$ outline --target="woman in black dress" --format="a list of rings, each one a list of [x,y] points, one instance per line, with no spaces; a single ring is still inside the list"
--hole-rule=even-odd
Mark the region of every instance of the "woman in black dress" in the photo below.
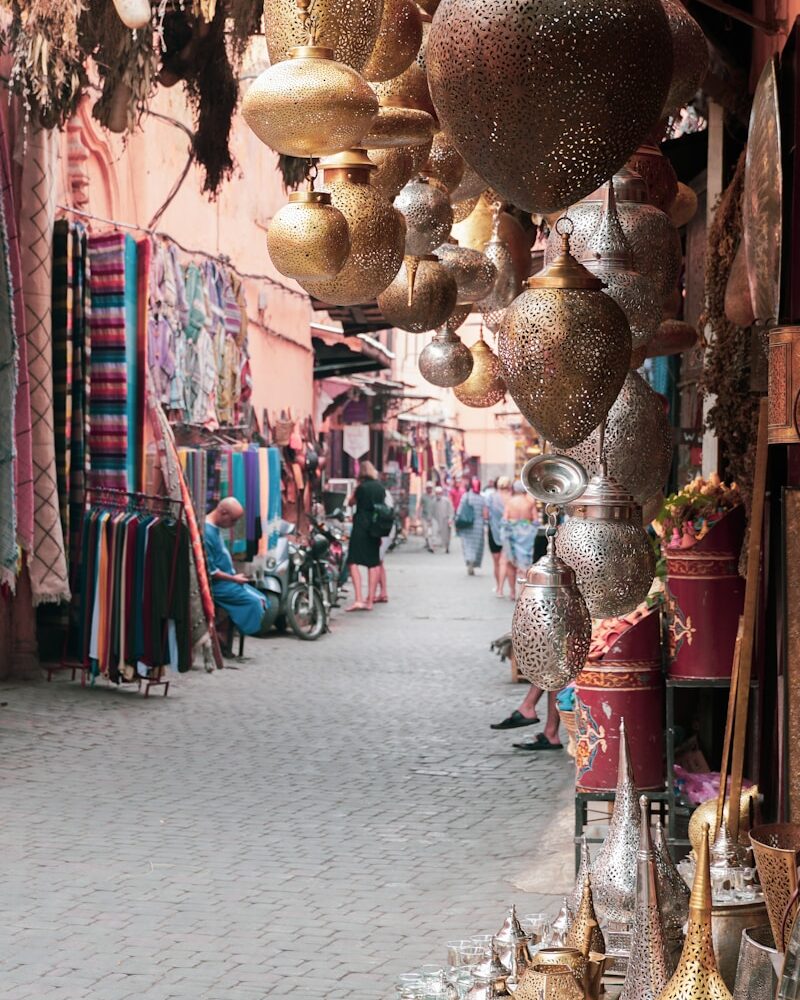
[[[384,503],[386,491],[384,487],[378,480],[378,474],[371,461],[360,462],[359,484],[350,500],[356,507],[347,558],[354,589],[354,602],[345,611],[372,610],[380,571],[380,537],[374,537],[370,531],[375,505]],[[366,602],[363,597],[360,566],[366,567],[368,571],[368,592]]]

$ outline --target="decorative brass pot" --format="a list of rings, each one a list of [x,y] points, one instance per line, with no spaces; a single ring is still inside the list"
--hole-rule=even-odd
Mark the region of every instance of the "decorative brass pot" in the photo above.
[[[411,332],[419,333],[436,328],[446,321],[456,305],[457,288],[455,280],[434,255],[418,256],[407,256],[405,260],[406,267],[402,267],[392,282],[377,298],[378,305],[385,318],[395,327]]]
[[[362,71],[374,48],[379,33],[385,0],[314,0],[313,15],[315,21],[318,43],[334,49],[334,58],[358,71]],[[270,61],[274,65],[288,58],[290,48],[304,44],[306,37],[295,0],[264,0],[265,35]]]
[[[544,214],[560,210],[592,191],[622,165],[659,118],[670,85],[672,62],[669,25],[659,0],[584,0],[571,6],[566,17],[562,0],[542,0],[534,5],[505,0],[476,5],[473,0],[442,0],[430,32],[426,56],[431,90],[442,124],[466,160],[507,200],[525,210]],[[608,54],[625,51],[625,59],[610,59]]]
[[[449,198],[439,185],[431,182],[426,177],[418,177],[408,183],[396,198],[394,204],[395,208],[402,213],[406,221],[406,254],[413,256],[421,256],[432,253],[448,238],[453,220],[453,213]]]
[[[458,305],[470,305],[486,297],[491,291],[497,275],[495,267],[482,252],[459,246],[458,243],[449,241],[442,244],[435,252],[443,265],[452,272],[458,287]]]
[[[463,343],[456,333],[444,326],[437,332],[432,340],[421,352],[419,360],[419,369],[424,378],[433,385],[445,388],[451,388],[461,384],[469,377],[473,367],[473,354]]]
[[[376,297],[393,281],[403,262],[405,241],[405,222],[401,213],[395,210],[369,182],[370,173],[375,169],[362,150],[352,150],[321,162],[325,188],[331,195],[332,204],[345,216],[350,234],[350,253],[343,267],[334,278],[320,281],[304,281],[302,286],[316,298],[327,303],[345,305],[367,302]]]
[[[350,252],[350,237],[347,221],[340,211],[331,204],[330,193],[310,191],[306,192],[293,192],[289,197],[289,203],[281,208],[272,219],[267,234],[268,251],[273,264],[280,273],[295,280],[330,279],[340,272]]]
[[[708,47],[703,30],[690,14],[681,0],[661,0],[666,14],[672,39],[673,65],[672,79],[661,117],[674,116],[695,94],[702,84],[708,68],[709,60]]]
[[[445,133],[439,132],[434,137],[428,160],[422,171],[425,175],[439,182],[450,194],[457,189],[464,175],[465,164],[463,159]]]
[[[401,74],[416,58],[422,39],[422,19],[418,6],[411,0],[384,0],[382,17],[378,37],[372,52],[362,71],[365,78],[373,82],[389,80]]]
[[[370,178],[370,183],[380,191],[389,202],[394,199],[414,174],[414,157],[410,147],[395,147],[386,149],[372,149],[367,151],[368,158],[377,168]]]
[[[582,984],[577,982],[571,970],[563,965],[556,965],[540,962],[537,955],[535,961],[524,973],[519,985],[513,996],[519,1000],[586,1000]]]
[[[313,156],[335,154],[358,144],[367,133],[378,111],[378,102],[372,90],[359,74],[348,66],[334,61],[332,48],[307,45],[290,49],[288,60],[271,65],[251,85],[242,101],[242,112],[246,122],[259,139],[278,153],[307,158]]]
[[[453,229],[453,236],[458,239],[460,244],[469,248],[481,250],[492,237],[496,202],[485,192],[480,195],[477,205],[463,222],[459,222]],[[515,217],[504,211],[500,213],[499,236],[507,242],[512,254],[520,287],[531,274],[531,259],[530,240],[522,226]]]
[[[602,292],[602,282],[583,267],[571,254],[569,236],[564,234],[561,255],[540,273],[528,280],[528,287],[507,309],[498,340],[499,354],[509,391],[523,415],[547,441],[560,448],[567,448],[578,443],[606,416],[625,380],[631,352],[631,331],[624,314],[616,302]]]
[[[494,405],[502,400],[507,389],[501,375],[499,359],[485,342],[482,333],[470,350],[473,360],[472,370],[467,379],[455,387],[454,392],[460,402],[472,408],[486,408]]]

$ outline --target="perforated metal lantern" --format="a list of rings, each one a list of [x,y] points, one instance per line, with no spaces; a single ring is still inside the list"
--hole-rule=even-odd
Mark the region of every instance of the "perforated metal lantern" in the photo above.
[[[395,200],[394,205],[405,217],[407,230],[406,235],[406,251],[408,255],[420,256],[432,253],[448,238],[453,220],[453,212],[448,195],[440,186],[423,177],[418,177],[408,182]]]
[[[632,371],[627,374],[622,388],[607,416],[603,451],[609,474],[629,492],[639,504],[644,504],[662,489],[667,479],[672,462],[673,440],[672,430],[665,407],[665,399],[651,388],[638,372]],[[599,472],[599,444],[600,432],[598,427],[582,443],[566,449],[566,453],[583,464],[592,475]]]
[[[680,275],[682,260],[681,242],[676,228],[666,214],[648,203],[647,188],[642,178],[625,167],[614,175],[614,182],[618,214],[622,228],[632,250],[634,270],[655,280],[663,301],[668,301],[672,295]],[[590,196],[569,209],[569,217],[573,225],[571,244],[573,254],[579,259],[585,254],[587,245],[597,229],[602,214],[604,191],[600,188]],[[545,264],[550,265],[560,251],[561,241],[553,229],[548,240],[545,253]]]
[[[540,0],[535,4],[506,0],[442,0],[431,28],[427,49],[428,77],[440,121],[464,157],[505,199],[525,210],[544,214],[562,209],[590,192],[621,166],[658,119],[669,89],[672,67],[669,27],[660,0],[582,0],[565,10],[563,0]],[[624,59],[609,55],[625,52]]]
[[[452,273],[458,286],[458,305],[463,306],[478,302],[491,292],[497,273],[495,267],[482,252],[459,246],[457,242],[449,241],[444,243],[437,249],[436,254],[442,262]]]
[[[430,114],[416,108],[399,105],[381,104],[368,133],[363,140],[363,145],[370,149],[381,149],[401,147],[412,147],[418,158],[415,162],[413,173],[419,173],[427,159],[434,133],[434,120]]]
[[[405,219],[369,182],[370,174],[375,168],[362,150],[353,150],[321,161],[325,189],[330,193],[332,203],[346,218],[350,235],[350,253],[343,267],[333,279],[301,282],[304,288],[317,299],[330,304],[349,305],[370,301],[388,287],[399,271],[403,261],[405,242]]]
[[[450,194],[458,187],[464,175],[465,164],[463,159],[447,136],[442,132],[438,132],[434,138],[428,160],[422,171],[425,175],[439,182]]]
[[[656,873],[659,906],[663,917],[668,951],[668,967],[670,974],[675,970],[684,939],[683,930],[687,920],[690,891],[674,864],[661,824],[657,822],[655,827],[654,842]]]
[[[670,212],[671,207],[678,193],[678,182],[676,173],[670,161],[663,153],[660,143],[648,142],[642,144],[627,162],[628,168],[641,175],[647,186],[649,203],[666,213]]]
[[[580,499],[566,508],[568,517],[558,528],[557,541],[561,557],[575,572],[578,584],[593,618],[610,618],[629,613],[645,599],[651,587],[655,573],[655,555],[647,535],[643,529],[641,508],[617,482],[602,473],[592,478]]]
[[[673,71],[671,83],[662,113],[662,118],[674,115],[693,97],[702,84],[708,68],[709,60],[708,46],[702,28],[689,13],[681,0],[661,0],[667,17],[672,40],[673,60]]]
[[[631,355],[631,332],[624,314],[617,304],[602,291],[602,282],[571,256],[569,236],[564,234],[561,256],[539,274],[529,279],[527,289],[508,306],[498,339],[498,348],[506,384],[520,411],[544,439],[562,449],[577,444],[605,417],[622,387]]]
[[[405,263],[387,289],[377,296],[377,303],[386,320],[396,327],[410,332],[419,333],[436,328],[445,322],[455,307],[457,292],[455,280],[434,255],[417,257],[406,257]]]
[[[460,245],[481,251],[492,236],[496,202],[494,195],[484,191],[480,196],[476,206],[465,220],[454,225],[453,236],[458,239]],[[502,211],[500,215],[499,236],[507,242],[511,251],[515,264],[518,280],[521,286],[531,274],[531,240],[519,221],[508,212]]]
[[[475,408],[487,408],[501,401],[505,397],[506,387],[501,374],[499,361],[493,351],[485,342],[482,333],[470,350],[473,360],[472,370],[468,378],[454,388],[454,392],[459,401],[468,406]]]
[[[584,874],[584,881],[579,905],[574,914],[572,922],[566,936],[565,942],[566,946],[576,948],[588,959],[590,953],[604,955],[606,951],[605,940],[595,912],[590,873]]]
[[[496,268],[497,274],[492,290],[489,295],[478,303],[478,308],[485,315],[505,309],[521,291],[521,284],[518,279],[513,256],[509,244],[500,234],[500,214],[499,209],[495,216],[495,223],[491,237],[483,248],[483,253]]]
[[[267,234],[268,251],[273,264],[280,273],[296,280],[332,278],[342,269],[350,251],[350,237],[347,222],[341,212],[333,206],[328,192],[293,192],[289,197],[289,203],[281,208],[272,219]]]
[[[433,385],[445,388],[451,388],[459,385],[469,377],[473,367],[473,355],[456,333],[443,326],[436,334],[432,340],[421,352],[419,360],[419,369],[424,378]]]
[[[474,169],[461,159],[464,164],[464,171],[461,180],[458,185],[452,193],[451,198],[454,204],[458,204],[467,201],[478,198],[486,188],[487,184],[477,173]]]
[[[584,833],[581,837],[580,850],[580,862],[572,893],[568,900],[570,911],[576,914],[581,903],[585,882],[586,875],[590,873],[591,863],[588,842]]]
[[[402,74],[388,81],[378,83],[374,86],[382,105],[408,107],[426,112],[436,120],[436,112],[431,98],[426,74],[417,59]]]
[[[370,183],[375,187],[390,201],[394,199],[414,174],[414,157],[410,147],[397,147],[386,149],[376,149],[368,150],[367,154],[370,160],[377,168],[370,178]]]
[[[332,48],[336,59],[359,71],[363,68],[374,48],[380,29],[384,0],[314,0],[313,11],[316,27],[318,44]],[[264,0],[264,15],[265,35],[270,61],[273,65],[287,59],[291,48],[305,43],[306,35],[299,17],[296,0]]]
[[[457,202],[453,202],[453,206],[454,224],[464,221],[472,212],[478,204],[479,198],[475,197],[466,201]]]
[[[446,327],[449,332],[454,333],[463,326],[469,316],[472,312],[472,305],[468,304],[463,306],[457,305],[447,322]]]
[[[582,264],[605,284],[604,290],[622,309],[630,326],[633,350],[647,344],[657,331],[662,317],[662,302],[657,286],[652,279],[634,270],[632,251],[622,230],[616,208],[613,185],[610,181],[606,186],[606,200],[599,226],[589,243]]]
[[[411,0],[384,0],[382,17],[378,37],[372,52],[362,71],[365,78],[373,82],[389,80],[403,72],[416,58],[422,39],[422,19],[418,6]]]
[[[276,152],[299,157],[307,157],[333,154],[357,145],[368,132],[378,110],[377,98],[365,80],[349,66],[334,61],[332,49],[320,46],[305,45],[290,49],[289,58],[267,68],[251,85],[242,102],[243,117],[257,137]]]

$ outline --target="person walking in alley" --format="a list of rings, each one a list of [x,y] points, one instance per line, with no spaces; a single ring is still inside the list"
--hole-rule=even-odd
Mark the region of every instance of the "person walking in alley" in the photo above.
[[[487,507],[485,499],[481,494],[480,481],[476,478],[472,478],[469,492],[464,494],[457,509],[455,523],[456,531],[461,538],[464,558],[469,575],[474,575],[476,567],[481,565],[483,556],[485,532],[485,522],[487,518]]]
[[[354,601],[345,611],[373,610],[380,575],[380,537],[372,532],[373,516],[376,506],[385,504],[386,490],[378,479],[378,472],[369,460],[360,462],[359,483],[347,504],[356,506],[347,558],[354,589]],[[367,568],[367,596],[365,601],[362,585],[361,567]]]
[[[434,521],[439,541],[445,552],[449,554],[449,549],[451,537],[451,531],[454,515],[454,510],[450,499],[441,486],[435,486]]]
[[[516,599],[517,580],[525,574],[533,561],[534,546],[538,529],[537,507],[534,499],[527,494],[521,482],[517,481],[513,487],[513,494],[506,504],[502,527],[503,553],[506,563],[506,577],[509,587],[509,596],[512,601]]]
[[[559,735],[560,718],[556,700],[557,692],[547,692],[547,719],[543,732],[537,733],[531,741],[512,744],[515,748],[527,751],[558,750],[563,748]],[[530,726],[540,722],[536,709],[539,701],[544,693],[542,689],[531,684],[521,704],[503,721],[489,726],[494,730],[506,730]]]
[[[434,552],[433,541],[435,502],[434,485],[430,481],[425,485],[425,490],[421,497],[420,508],[420,518],[423,530],[426,551]]]
[[[231,555],[223,541],[222,530],[232,528],[244,514],[243,506],[233,497],[228,497],[220,501],[216,508],[207,515],[204,528],[204,541],[214,603],[226,612],[237,629],[244,635],[257,635],[261,630],[262,620],[268,605],[268,597],[249,584],[248,579],[244,574],[236,573]]]
[[[460,480],[453,480],[449,490],[449,497],[454,511],[458,511],[463,496],[469,491],[470,481],[470,474],[464,473]]]
[[[505,509],[511,494],[511,480],[506,476],[502,476],[497,479],[495,490],[487,496],[488,519],[487,536],[489,548],[493,562],[495,585],[494,590],[496,597],[503,597],[505,578],[505,564],[503,554],[502,524],[505,514]]]

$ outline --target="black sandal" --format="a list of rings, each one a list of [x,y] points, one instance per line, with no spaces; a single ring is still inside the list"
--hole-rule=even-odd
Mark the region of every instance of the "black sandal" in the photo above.
[[[564,745],[560,743],[555,744],[550,742],[543,733],[538,733],[532,742],[520,743],[514,743],[513,747],[526,751],[539,751],[562,750]]]
[[[540,723],[540,719],[536,716],[530,719],[526,717],[518,710],[514,710],[511,715],[498,724],[490,724],[490,728],[494,730],[507,730],[531,725]]]

